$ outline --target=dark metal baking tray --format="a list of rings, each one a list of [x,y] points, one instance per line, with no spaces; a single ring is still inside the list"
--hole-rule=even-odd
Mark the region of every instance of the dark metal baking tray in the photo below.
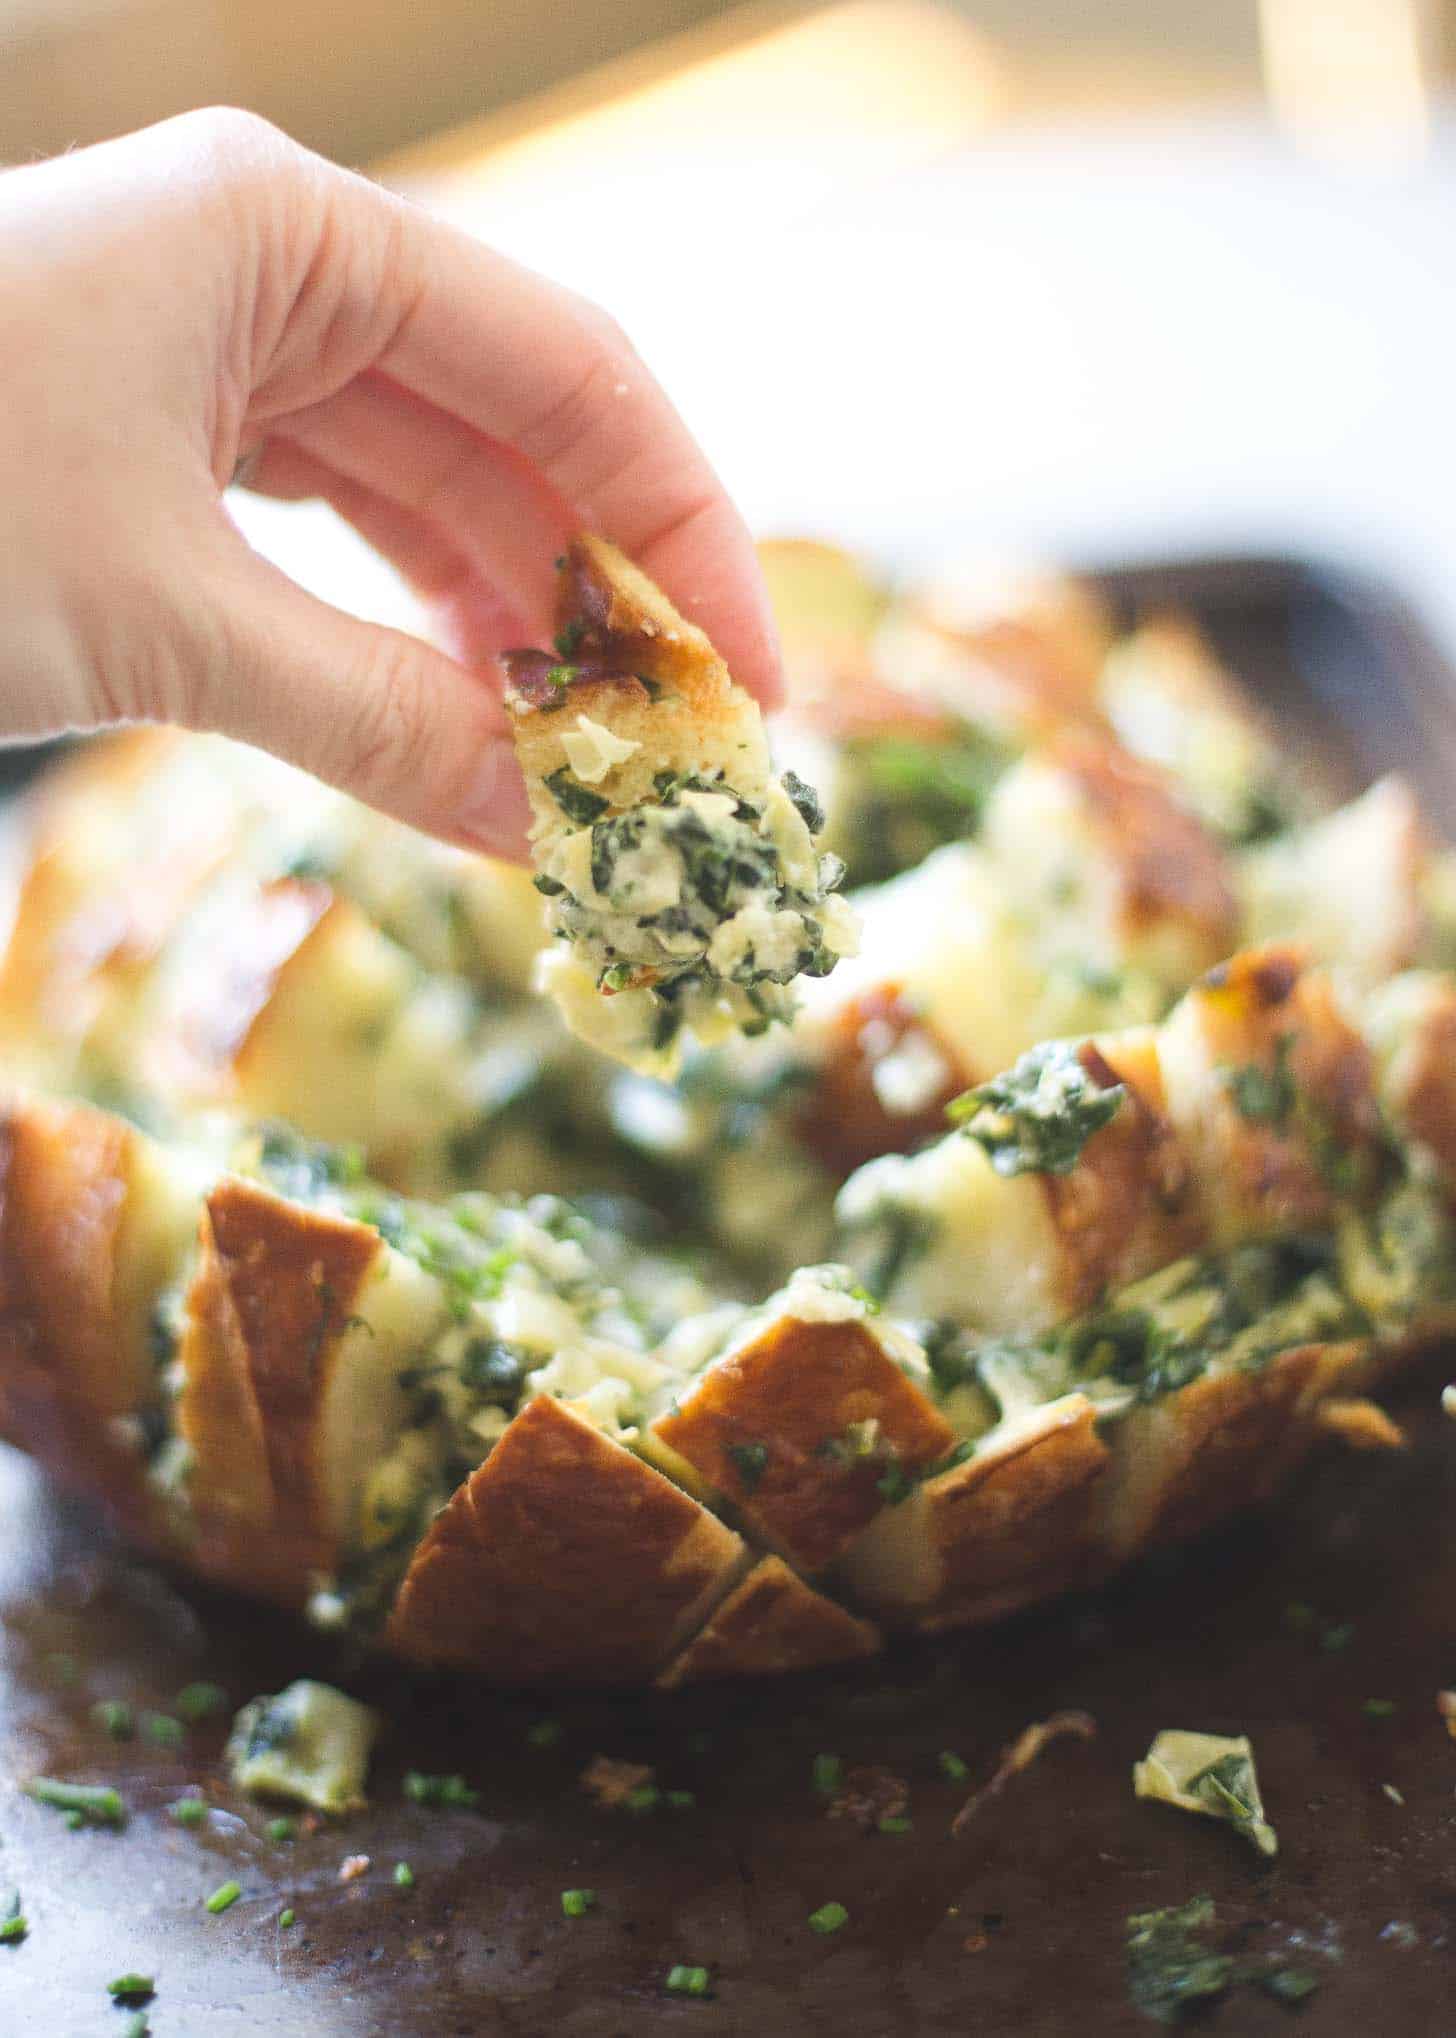
[[[1245,1957],[1311,1969],[1321,1988],[1299,2011],[1242,1985],[1211,2011],[1211,2031],[1432,2034],[1456,2027],[1456,1754],[1434,1702],[1456,1675],[1456,1433],[1437,1411],[1438,1362],[1402,1393],[1412,1448],[1386,1457],[1323,1456],[1277,1513],[1146,1566],[1103,1592],[842,1674],[666,1697],[521,1698],[344,1663],[290,1622],[141,1565],[19,1458],[0,1448],[0,1883],[21,1886],[31,1936],[0,1951],[0,2027],[80,2037],[119,2029],[104,1984],[129,1968],[157,1975],[156,2037],[382,2033],[467,2038],[642,2038],[700,2031],[741,2038],[962,2038],[969,2031],[1053,2038],[1152,2031],[1126,1996],[1124,1917],[1207,1893],[1216,1904],[1218,1942]],[[1242,561],[1115,572],[1105,582],[1122,601],[1190,604],[1284,725],[1353,785],[1392,765],[1410,771],[1441,819],[1456,805],[1456,724],[1442,660],[1388,595],[1277,562]],[[194,1729],[183,1752],[108,1740],[87,1719],[98,1697],[163,1708],[189,1678],[216,1677],[237,1701],[309,1671],[340,1676],[388,1717],[367,1814],[279,1847],[220,1777],[221,1724]],[[1133,1801],[1129,1769],[1160,1727],[1250,1733],[1282,1852],[1266,1864],[1223,1826]],[[1066,1706],[1092,1713],[1097,1739],[1057,1742],[954,1839],[949,1823],[968,1790],[940,1772],[948,1749],[982,1782],[1019,1729]],[[912,1832],[882,1836],[830,1817],[810,1778],[817,1753],[890,1769],[909,1783]],[[36,1772],[115,1781],[132,1810],[126,1831],[73,1833],[20,1792]],[[695,1794],[693,1808],[605,1813],[582,1793],[578,1772],[597,1753],[653,1761],[663,1786]],[[478,1812],[426,1812],[403,1798],[408,1768],[463,1773],[481,1792]],[[219,1808],[202,1833],[177,1828],[163,1809],[187,1785],[201,1785]],[[679,1961],[712,1969],[710,2000],[667,1997],[662,1978]],[[805,1920],[829,1899],[851,1912],[843,1931],[821,1939]],[[561,1890],[595,1888],[599,1907],[580,1921],[562,1918]],[[202,1899],[231,1876],[244,1896],[215,1918]],[[339,1862],[357,1852],[372,1862],[360,1880],[339,1882]],[[391,1883],[399,1859],[414,1866],[412,1891]],[[552,1746],[530,1732],[545,1717],[561,1725]]]

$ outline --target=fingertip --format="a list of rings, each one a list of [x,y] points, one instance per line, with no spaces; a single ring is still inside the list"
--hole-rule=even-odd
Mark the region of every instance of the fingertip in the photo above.
[[[517,863],[525,863],[529,857],[528,833],[531,822],[531,812],[524,779],[508,735],[489,741],[479,754],[467,782],[466,793],[452,826],[442,826],[440,830],[466,848]]]

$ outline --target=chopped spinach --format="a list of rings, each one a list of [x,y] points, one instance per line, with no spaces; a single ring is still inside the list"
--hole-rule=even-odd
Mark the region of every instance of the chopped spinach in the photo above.
[[[609,800],[590,791],[574,777],[565,765],[545,777],[544,782],[558,805],[570,820],[584,826],[594,822],[608,811],[610,804]]]
[[[1074,1043],[1050,1042],[1029,1050],[1008,1072],[964,1093],[949,1106],[950,1119],[984,1148],[996,1172],[1006,1177],[1031,1172],[1061,1175],[1071,1172],[1089,1139],[1112,1120],[1126,1095],[1123,1084],[1102,1085],[1088,1072]]]
[[[1293,1034],[1283,1034],[1275,1040],[1273,1066],[1268,1069],[1253,1063],[1223,1070],[1222,1079],[1240,1115],[1250,1122],[1269,1124],[1277,1129],[1285,1125],[1294,1109],[1297,1095],[1295,1081],[1290,1064],[1294,1042]]]
[[[1151,2019],[1170,2024],[1178,2021],[1185,2012],[1225,1993],[1235,1978],[1235,1963],[1230,1956],[1212,1952],[1198,1935],[1207,1932],[1216,1921],[1212,1900],[1202,1895],[1181,1906],[1132,1915],[1126,1921],[1126,1953],[1129,1993],[1135,2006]]]
[[[755,1441],[741,1444],[732,1444],[727,1447],[727,1454],[737,1473],[745,1493],[751,1495],[757,1490],[768,1464],[768,1449],[766,1443]]]
[[[780,779],[783,788],[811,834],[817,836],[824,831],[826,820],[824,808],[817,792],[792,770],[786,770]]]

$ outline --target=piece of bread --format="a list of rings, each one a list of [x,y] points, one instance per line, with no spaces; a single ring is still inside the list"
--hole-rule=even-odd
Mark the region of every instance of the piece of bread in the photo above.
[[[733,1677],[774,1675],[859,1660],[878,1653],[884,1642],[878,1629],[812,1587],[776,1555],[762,1558],[711,1612],[707,1621],[655,1679],[660,1688],[674,1689],[688,1683]]]
[[[933,1629],[987,1622],[1042,1597],[1091,1582],[1107,1566],[1097,1538],[1098,1482],[1108,1462],[1108,1449],[1098,1435],[1095,1407],[1085,1396],[1074,1394],[1047,1404],[995,1433],[982,1450],[920,1484],[902,1505],[882,1511],[843,1557],[842,1574],[859,1601],[889,1623]]]
[[[526,1405],[486,1460],[436,1517],[408,1568],[386,1630],[390,1646],[413,1661],[474,1672],[500,1684],[647,1683],[679,1650],[743,1573],[748,1555],[740,1538],[666,1478],[556,1401],[541,1396]]]
[[[823,823],[810,789],[773,777],[761,716],[708,642],[629,561],[599,537],[575,539],[560,565],[558,657],[526,651],[509,656],[506,700],[535,819],[532,834],[538,886],[549,896],[547,927],[556,940],[542,956],[538,980],[582,1039],[644,1071],[669,1074],[680,1059],[685,1034],[708,1043],[789,1018],[794,1005],[788,988],[801,973],[824,975],[854,944],[853,918],[834,891],[844,867],[816,853],[812,831]]]
[[[882,1508],[904,1480],[953,1449],[955,1431],[887,1350],[873,1318],[857,1312],[823,1321],[794,1313],[795,1286],[765,1313],[769,1319],[707,1370],[671,1411],[655,1420],[652,1431],[714,1490],[728,1498],[755,1535],[811,1576],[821,1572]]]

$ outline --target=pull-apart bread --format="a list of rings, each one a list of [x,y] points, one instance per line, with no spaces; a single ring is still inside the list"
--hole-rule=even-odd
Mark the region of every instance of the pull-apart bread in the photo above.
[[[414,1661],[503,1682],[662,1686],[870,1657],[894,1634],[961,1627],[1102,1579],[1137,1554],[1273,1495],[1320,1438],[1374,1444],[1398,1434],[1368,1398],[1405,1354],[1456,1324],[1456,876],[1398,781],[1331,812],[1280,812],[1270,736],[1200,641],[1163,623],[1120,640],[1096,598],[1054,577],[1024,576],[998,599],[981,577],[893,593],[829,547],[778,547],[796,744],[830,796],[825,850],[809,785],[772,764],[757,713],[706,642],[620,554],[586,537],[561,562],[557,648],[512,657],[510,704],[536,817],[536,881],[424,841],[277,764],[218,742],[141,731],[66,763],[33,800],[0,992],[0,1429],[169,1561]],[[530,991],[538,970],[573,1032]]]

